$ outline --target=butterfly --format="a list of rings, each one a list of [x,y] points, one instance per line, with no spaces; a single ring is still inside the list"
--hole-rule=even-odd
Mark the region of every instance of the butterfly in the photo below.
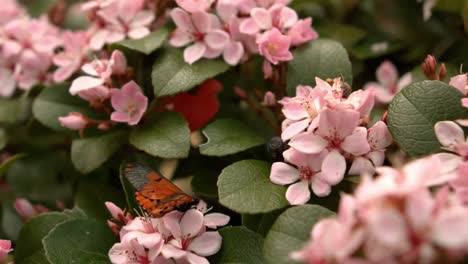
[[[137,163],[127,163],[125,169],[125,176],[136,190],[135,195],[136,200],[140,206],[142,208],[149,214],[154,217],[161,217],[170,212],[176,210],[181,211],[185,211],[189,209],[194,205],[198,203],[198,200],[185,193],[171,182],[160,174],[148,167]]]

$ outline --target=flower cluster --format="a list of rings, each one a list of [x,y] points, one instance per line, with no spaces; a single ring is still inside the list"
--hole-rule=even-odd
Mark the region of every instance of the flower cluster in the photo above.
[[[11,241],[9,240],[0,240],[0,263],[2,263],[6,262],[8,255],[8,253],[12,251],[11,246]]]
[[[177,211],[170,212],[161,218],[139,217],[131,219],[130,215],[125,213],[116,206],[111,203],[106,203],[114,219],[124,225],[119,231],[120,239],[120,243],[116,243],[109,251],[109,255],[111,262],[116,264],[133,263],[167,263],[172,260],[170,263],[209,263],[205,257],[210,256],[218,252],[221,247],[222,239],[218,232],[209,230],[228,224],[230,217],[223,214],[217,213],[204,214],[207,212],[205,203],[201,201],[197,207],[190,209],[184,213]],[[114,231],[116,226],[113,222],[110,226]]]
[[[340,207],[337,216],[321,220],[313,228],[310,241],[300,251],[294,252],[291,256],[295,259],[311,263],[452,263],[456,263],[468,253],[468,231],[465,226],[468,220],[468,210],[454,194],[450,192],[448,188],[441,188],[433,195],[428,187],[445,182],[449,179],[441,173],[442,165],[436,157],[429,157],[408,164],[400,170],[387,167],[378,168],[379,175],[375,180],[365,176],[353,195],[343,195],[340,202]]]
[[[154,11],[146,7],[145,0],[92,0],[82,4],[82,9],[88,13],[91,21],[90,31],[92,34],[90,41],[90,45],[93,50],[101,50],[107,44],[111,44],[123,40],[127,38],[132,39],[139,39],[144,37],[150,33],[150,27],[155,18]]]
[[[281,62],[293,60],[291,47],[298,46],[317,38],[317,34],[311,26],[312,22],[311,17],[300,21],[294,10],[286,6],[290,1],[286,0],[204,0],[200,1],[190,0],[177,0],[178,8],[173,9],[171,13],[172,19],[177,26],[170,39],[170,45],[177,47],[183,47],[189,45],[184,52],[184,58],[187,63],[192,64],[202,58],[215,58],[222,55],[225,61],[231,65],[236,65],[248,58],[250,54],[259,54],[265,57],[267,62],[275,65]]]
[[[378,83],[372,82],[365,85],[364,89],[373,89],[377,102],[383,104],[388,104],[392,101],[394,96],[404,88],[412,82],[412,77],[411,73],[406,73],[399,79],[398,72],[394,64],[389,61],[385,61],[376,69],[376,75]]]
[[[333,80],[332,85],[316,77],[316,87],[302,86],[297,87],[296,97],[290,98],[286,97],[279,101],[283,106],[282,111],[286,118],[283,124],[282,139],[289,142],[290,148],[283,153],[285,162],[277,162],[273,164],[270,176],[271,182],[282,185],[292,184],[286,192],[286,199],[293,205],[306,203],[310,198],[309,184],[314,194],[318,196],[326,196],[330,194],[332,186],[341,182],[347,170],[347,160],[352,164],[347,174],[356,175],[363,173],[374,174],[375,167],[382,166],[385,155],[385,148],[391,144],[392,138],[385,123],[381,121],[377,122],[370,129],[366,128],[374,102],[373,90],[359,90],[351,93],[346,99],[343,95],[346,89],[340,78]]]
[[[0,81],[3,85],[0,90],[0,96],[7,97],[12,96],[17,86],[23,90],[28,90],[38,83],[44,84],[59,83],[67,80],[85,64],[94,51],[100,51],[104,45],[112,43],[128,38],[134,39],[143,37],[150,33],[149,28],[154,19],[154,12],[147,8],[144,0],[133,1],[119,0],[97,0],[89,1],[83,4],[83,10],[88,12],[92,25],[85,31],[64,31],[52,24],[46,16],[31,19],[15,0],[8,0],[2,4],[0,16]]]
[[[90,63],[84,64],[81,69],[88,76],[80,76],[73,81],[69,91],[71,95],[76,95],[89,102],[92,107],[110,114],[111,110],[108,106],[109,102],[114,110],[110,117],[111,121],[107,120],[101,121],[93,120],[81,113],[71,112],[65,117],[59,117],[61,125],[70,129],[83,131],[84,128],[95,125],[102,130],[107,130],[117,122],[127,123],[130,125],[137,125],[148,107],[148,99],[142,92],[140,88],[134,81],[130,81],[124,84],[121,89],[114,88],[113,76],[123,81],[127,76],[127,62],[125,56],[120,51],[115,50],[112,54],[110,59],[96,59]]]

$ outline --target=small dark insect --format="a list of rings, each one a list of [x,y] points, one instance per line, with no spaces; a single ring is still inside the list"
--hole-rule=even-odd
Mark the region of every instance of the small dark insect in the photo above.
[[[279,137],[273,137],[266,145],[268,153],[270,154],[271,159],[275,162],[280,161],[284,161],[283,155],[283,152],[289,148],[288,144],[282,141],[283,140]]]

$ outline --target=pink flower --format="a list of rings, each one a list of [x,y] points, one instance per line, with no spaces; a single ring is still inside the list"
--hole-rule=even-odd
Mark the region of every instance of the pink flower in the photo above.
[[[12,71],[9,69],[5,67],[5,68],[0,67],[0,83],[2,83],[2,85],[0,88],[0,97],[8,97],[12,96],[15,90],[16,86],[16,82]]]
[[[70,94],[74,95],[78,94],[82,98],[88,101],[102,101],[106,99],[111,95],[107,86],[111,86],[111,76],[122,74],[126,71],[126,60],[123,54],[120,51],[116,50],[112,54],[110,60],[95,60],[90,63],[84,64],[81,69],[90,76],[81,76],[74,80],[69,90]]]
[[[281,34],[279,30],[274,28],[259,36],[257,40],[257,44],[259,45],[259,53],[263,56],[273,64],[276,65],[280,62],[293,60],[293,56],[289,49],[291,45],[291,37],[287,36]]]
[[[229,40],[229,35],[221,29],[221,25],[219,19],[214,15],[203,12],[197,12],[190,14],[179,8],[174,8],[171,13],[171,17],[178,28],[172,33],[170,40],[170,44],[175,47],[183,47],[193,42],[195,43],[188,47],[184,51],[184,60],[191,65],[203,57],[208,58],[215,58],[222,54]]]
[[[240,31],[245,34],[254,35],[262,31],[267,31],[273,28],[277,28],[280,32],[284,32],[288,29],[295,25],[298,20],[297,13],[292,9],[281,4],[276,4],[268,9],[262,8],[253,8],[250,12],[251,18],[248,18],[243,21],[240,26]]]
[[[177,261],[185,260],[190,263],[208,263],[205,257],[210,256],[218,252],[221,247],[222,239],[217,231],[205,231],[204,220],[203,213],[195,209],[191,209],[183,214],[179,212],[172,212],[164,216],[163,219],[166,226],[172,233],[173,237],[162,249],[162,256],[167,259],[173,258]]]
[[[155,18],[153,12],[149,10],[143,10],[144,0],[135,0],[131,1],[121,0],[115,0],[98,11],[97,12],[98,17],[104,22],[104,27],[99,28],[92,36],[90,46],[95,50],[100,50],[106,43],[111,44],[122,40],[126,38],[137,39],[143,38],[150,33],[149,27]]]
[[[116,111],[113,112],[110,119],[116,122],[120,122],[127,123],[132,126],[138,124],[143,115],[146,111],[148,102],[148,98],[142,93],[140,88],[135,82],[131,81],[123,86],[121,89],[111,89],[111,102],[112,106]]]
[[[291,27],[287,34],[287,35],[291,37],[291,44],[294,46],[299,46],[308,42],[312,40],[314,40],[318,38],[318,34],[312,27],[312,18],[308,18],[306,19],[300,20],[295,24]]]
[[[35,216],[49,211],[50,210],[42,205],[32,205],[28,200],[24,199],[16,199],[14,203],[14,206],[19,215],[26,221]]]
[[[89,121],[87,119],[83,114],[76,112],[70,112],[67,116],[61,117],[59,117],[59,121],[62,126],[72,130],[82,130],[87,127]]]
[[[264,96],[264,99],[262,103],[263,106],[267,106],[269,107],[274,106],[278,103],[277,102],[275,94],[270,91],[267,91]]]
[[[8,253],[12,251],[11,246],[11,241],[9,240],[0,240],[0,262],[2,262],[6,261],[7,257],[8,257]]]
[[[58,68],[55,72],[53,78],[55,82],[62,82],[70,77],[81,68],[82,64],[86,59],[87,54],[89,50],[88,44],[89,38],[87,33],[83,31],[77,32],[64,32],[62,37],[64,42],[64,51],[59,53],[53,57],[53,62]]]
[[[331,186],[338,184],[343,178],[346,168],[346,161],[338,152],[334,151],[329,152],[325,151],[315,154],[303,154],[292,147],[283,153],[285,160],[296,167],[290,165],[282,162],[277,162],[272,165],[270,176],[270,180],[275,184],[284,185],[292,184],[287,188],[286,197],[290,204],[295,205],[304,204],[310,200],[310,196],[309,185],[310,185],[314,194],[320,197],[329,195],[331,191]]]
[[[84,11],[89,11],[95,9],[100,9],[105,8],[117,0],[89,0],[81,5],[81,9]]]
[[[402,89],[408,85],[412,82],[412,78],[410,73],[403,75],[398,81],[398,74],[397,70],[393,64],[389,61],[384,61],[379,67],[376,72],[377,79],[379,83],[369,83],[365,85],[365,89],[372,89],[374,90],[377,101],[383,104],[387,104],[391,102],[394,96]]]
[[[111,202],[105,202],[105,205],[112,216],[112,219],[122,224],[127,224],[131,219],[132,221],[132,216],[127,212],[126,212]]]
[[[209,10],[211,6],[215,1],[216,0],[176,0],[176,3],[187,12],[194,13],[200,11],[204,12]]]
[[[239,0],[237,1],[238,7],[243,14],[250,14],[251,10],[254,8],[258,7],[267,9],[271,7],[276,4],[280,4],[285,5],[289,4],[292,0]]]
[[[22,7],[18,4],[17,0],[4,0],[3,2],[2,0],[2,5],[0,8],[0,26],[5,24],[19,17],[24,15],[25,12]]]
[[[451,78],[449,84],[454,87],[466,96],[468,93],[468,74],[467,73],[463,74],[457,75]]]

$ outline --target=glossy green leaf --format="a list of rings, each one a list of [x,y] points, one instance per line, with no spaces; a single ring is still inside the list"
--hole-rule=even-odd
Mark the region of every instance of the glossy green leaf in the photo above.
[[[204,155],[213,156],[222,156],[234,154],[248,149],[265,143],[265,139],[254,130],[237,120],[233,119],[221,119],[215,121],[207,126],[203,131],[208,140],[205,144],[200,145],[200,153]]]
[[[262,236],[266,236],[271,227],[276,220],[279,215],[285,210],[283,209],[279,209],[281,210],[276,210],[268,213],[260,214],[243,214],[242,217],[242,225],[245,226],[251,230],[262,235]]]
[[[105,162],[122,146],[127,143],[127,132],[118,131],[110,132],[100,136],[73,140],[71,148],[71,159],[76,169],[81,172],[86,174],[100,167]]]
[[[148,55],[155,51],[163,45],[169,34],[168,29],[163,27],[151,33],[143,38],[139,39],[129,39],[118,42],[112,45],[115,47],[119,47],[120,46]]]
[[[462,107],[460,101],[463,96],[458,90],[440,81],[424,81],[410,85],[397,94],[390,105],[387,119],[389,129],[398,145],[411,156],[415,157],[440,152],[440,145],[435,135],[434,126],[438,121],[453,120],[468,117],[468,110]]]
[[[4,149],[3,148],[7,145],[8,141],[8,135],[7,135],[5,130],[4,129],[0,129],[0,151]]]
[[[320,219],[331,216],[335,213],[325,208],[315,205],[311,205],[307,204],[290,208],[281,214],[271,228],[265,239],[263,251],[267,263],[276,264],[297,263],[288,258],[290,253],[301,248],[310,238],[310,233],[313,227]]]
[[[221,204],[239,213],[244,213],[253,214],[270,212],[274,210],[286,207],[288,203],[285,198],[286,187],[273,184],[269,178],[271,164],[263,161],[253,160],[245,160],[232,164],[224,169],[218,179],[218,188],[219,200]]]
[[[288,94],[291,96],[295,95],[297,85],[304,85],[315,86],[315,76],[323,79],[341,77],[343,77],[345,82],[352,84],[352,79],[353,81],[351,64],[346,50],[341,44],[335,41],[327,39],[319,39],[297,49],[293,52],[294,59],[288,63],[287,78],[287,84]]]
[[[194,174],[191,181],[191,186],[193,191],[197,197],[202,197],[212,199],[217,199],[218,195],[217,190],[217,181],[219,173],[215,171],[206,170],[202,170]]]
[[[0,124],[8,124],[6,125],[15,124],[21,122],[27,119],[27,118],[30,113],[30,101],[27,97],[23,96],[22,97],[11,99],[6,99],[0,98]]]
[[[157,119],[152,122],[141,127],[136,128],[130,135],[130,144],[139,149],[151,155],[164,158],[183,158],[188,156],[190,145],[190,131],[187,123],[183,117],[179,114],[174,112],[165,112]]]
[[[180,92],[187,91],[200,84],[206,80],[224,72],[229,69],[229,65],[218,59],[203,59],[191,65],[185,62],[181,50],[172,48],[172,49],[165,50],[161,56],[157,58],[153,66],[152,75],[152,81],[155,95],[159,97],[163,96],[176,94]]]
[[[124,198],[121,191],[105,183],[86,181],[88,182],[81,182],[77,189],[75,197],[75,206],[81,209],[89,218],[93,218],[97,219],[106,220],[110,218],[110,214],[105,206],[105,202],[112,202],[121,207],[124,203]]]
[[[45,251],[47,258],[52,264],[71,263],[109,263],[108,252],[112,245],[116,242],[116,238],[104,221],[99,222],[91,219],[76,219],[64,222],[55,226],[43,240]]]
[[[226,227],[219,230],[223,240],[222,246],[219,252],[215,257],[216,259],[216,263],[224,264],[243,263],[260,264],[265,263],[262,253],[263,238],[258,234],[244,227],[238,226],[236,227]]]

